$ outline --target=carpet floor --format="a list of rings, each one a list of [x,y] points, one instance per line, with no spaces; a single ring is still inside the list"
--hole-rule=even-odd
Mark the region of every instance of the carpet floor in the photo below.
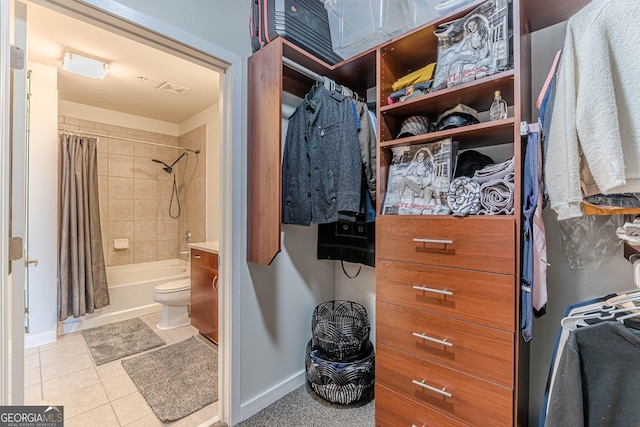
[[[247,420],[239,424],[240,427],[328,427],[370,427],[375,426],[374,400],[370,399],[350,405],[339,405],[328,402],[318,396],[309,388],[305,385],[293,391]]]
[[[159,420],[166,422],[178,420],[218,400],[217,387],[218,380],[217,349],[213,345],[205,343],[195,336],[181,342],[163,347],[122,361],[122,365]]]
[[[147,350],[165,345],[165,341],[160,338],[156,333],[139,318],[126,320],[81,331],[96,365],[100,365],[128,356],[143,352]]]

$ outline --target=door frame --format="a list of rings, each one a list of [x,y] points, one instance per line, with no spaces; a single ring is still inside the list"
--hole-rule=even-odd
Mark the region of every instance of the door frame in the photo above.
[[[219,378],[219,408],[217,419],[232,425],[240,421],[240,342],[239,338],[240,324],[240,281],[242,265],[242,208],[243,192],[232,189],[244,186],[245,164],[243,157],[243,135],[242,126],[246,101],[246,64],[242,57],[221,47],[119,3],[107,0],[29,0],[32,2],[123,36],[207,67],[219,70],[221,74],[221,100],[219,104],[221,119],[221,151],[220,190],[222,207],[220,230],[220,294],[219,337],[222,345],[218,354]],[[6,213],[4,207],[4,182],[0,190],[3,225]],[[7,127],[3,124],[8,113],[1,105],[3,135]],[[0,74],[0,95],[3,95],[5,75]],[[0,255],[7,251],[5,238],[0,247]],[[6,277],[4,263],[0,263],[3,283]],[[5,146],[3,141],[0,162],[4,161]],[[3,44],[1,52],[3,59],[8,56]],[[10,0],[2,0],[2,8]],[[6,307],[6,301],[2,300],[2,308]],[[6,357],[3,348],[0,357]],[[2,105],[7,97],[2,96]]]
[[[9,0],[0,0],[0,64],[4,64],[0,68],[0,377],[9,378],[10,370],[9,341],[10,335],[9,290],[10,282],[9,278],[8,247],[10,206],[9,201],[9,165],[10,159],[9,155],[10,137],[10,67],[6,65],[10,63],[10,50],[11,38],[10,19],[11,13]],[[9,405],[10,387],[10,381],[2,381],[0,389],[0,405]]]

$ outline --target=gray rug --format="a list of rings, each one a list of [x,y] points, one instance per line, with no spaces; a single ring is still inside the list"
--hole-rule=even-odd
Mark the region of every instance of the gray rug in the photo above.
[[[370,427],[375,426],[374,399],[370,399],[349,405],[338,405],[326,401],[314,393],[307,385],[300,387],[238,425],[238,427],[288,427],[292,426],[301,427],[341,427],[345,426],[354,427]]]
[[[131,358],[123,360],[121,363],[157,417],[163,422],[178,420],[216,401],[218,376],[217,361],[217,351],[213,346],[204,343],[194,336],[184,341],[174,344]]]
[[[139,318],[135,318],[82,331],[82,334],[88,346],[96,365],[100,365],[128,356],[142,352],[166,344],[161,338]]]

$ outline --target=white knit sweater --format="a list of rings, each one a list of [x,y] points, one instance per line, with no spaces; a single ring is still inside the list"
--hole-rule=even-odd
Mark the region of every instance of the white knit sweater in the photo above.
[[[583,149],[590,170],[601,192],[607,194],[640,191],[640,0],[593,0],[569,20],[557,82],[557,89],[550,130],[545,173],[551,207],[557,212],[559,220],[582,216],[582,194],[580,189],[579,146]]]

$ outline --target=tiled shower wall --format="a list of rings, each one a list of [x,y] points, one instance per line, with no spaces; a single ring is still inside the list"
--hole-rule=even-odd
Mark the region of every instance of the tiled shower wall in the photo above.
[[[201,151],[199,155],[189,154],[174,166],[178,195],[173,194],[173,175],[164,172],[161,165],[150,160],[156,158],[170,165],[182,154],[181,150],[102,137],[98,138],[98,172],[100,211],[104,251],[107,266],[137,263],[176,258],[186,259],[186,254],[179,253],[188,249],[183,237],[188,230],[192,234],[192,242],[205,241],[205,178],[206,174],[205,163],[206,129],[204,125],[178,137],[96,122],[61,115],[58,127],[188,148]],[[129,249],[114,249],[114,239],[128,238]]]

